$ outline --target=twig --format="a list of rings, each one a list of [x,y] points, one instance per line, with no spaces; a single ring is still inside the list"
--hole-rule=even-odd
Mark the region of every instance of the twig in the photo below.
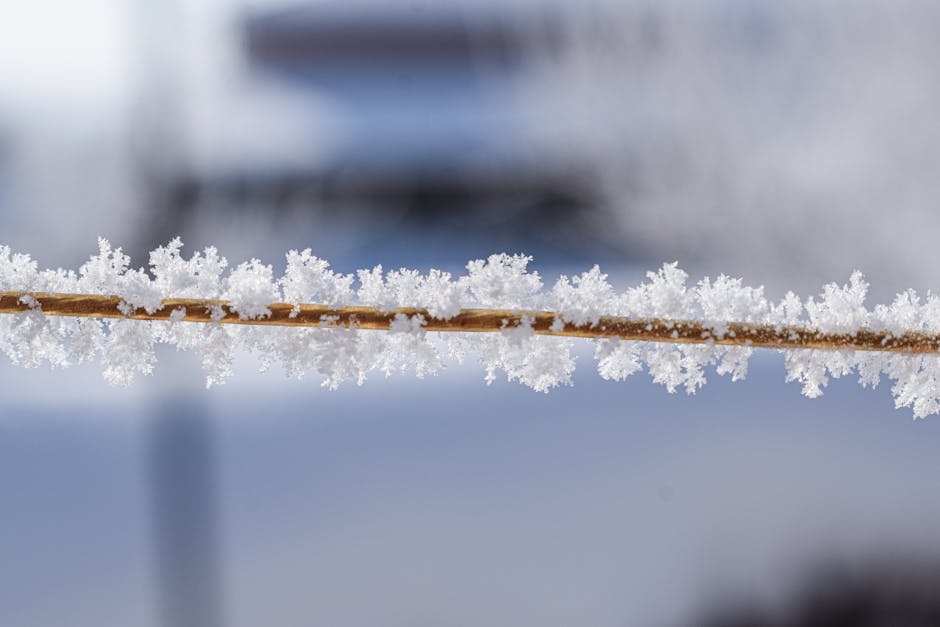
[[[465,309],[447,320],[432,318],[424,308],[401,308],[386,312],[367,307],[355,306],[334,309],[323,305],[307,304],[297,307],[283,302],[268,305],[272,315],[257,319],[241,319],[227,301],[198,299],[165,299],[162,308],[152,313],[139,309],[126,316],[119,308],[121,298],[86,294],[54,294],[23,292],[2,292],[0,296],[0,313],[21,313],[39,310],[43,315],[168,321],[175,311],[174,321],[302,327],[354,326],[361,329],[388,330],[398,314],[410,316],[420,315],[425,319],[424,330],[438,332],[496,332],[519,325],[525,315],[536,334],[598,339],[605,338],[656,342],[731,345],[783,349],[817,349],[879,351],[910,353],[940,353],[940,336],[913,332],[896,335],[889,332],[858,329],[841,333],[823,332],[806,327],[732,322],[713,324],[693,320],[638,319],[603,315],[595,325],[578,326],[570,323],[560,324],[556,313],[484,309]]]

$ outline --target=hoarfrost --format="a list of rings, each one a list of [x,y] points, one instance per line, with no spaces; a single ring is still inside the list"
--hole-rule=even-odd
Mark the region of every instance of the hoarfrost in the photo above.
[[[595,265],[591,270],[569,280],[567,276],[562,275],[558,280],[552,290],[551,297],[556,310],[564,321],[580,326],[588,324],[595,327],[602,315],[607,315],[611,312],[615,295],[612,287],[607,281],[607,275],[600,272],[599,266]]]
[[[284,277],[280,281],[285,302],[295,305],[295,313],[299,304],[310,303],[324,304],[332,308],[338,308],[352,301],[352,292],[351,288],[354,278],[351,274],[337,274],[330,270],[328,261],[313,256],[310,248],[300,252],[293,250],[287,253],[287,266]]]
[[[469,352],[479,359],[489,383],[501,375],[544,393],[559,385],[570,385],[575,367],[571,339],[536,334],[532,312],[543,310],[558,314],[550,330],[560,330],[566,324],[596,326],[603,316],[699,321],[721,336],[732,322],[797,327],[819,332],[852,333],[865,329],[891,333],[940,333],[940,296],[904,291],[889,304],[865,307],[868,285],[861,273],[854,272],[846,285],[826,284],[819,295],[802,300],[791,292],[775,303],[767,299],[762,288],[743,285],[740,279],[724,276],[689,284],[687,274],[674,263],[665,264],[639,285],[617,292],[597,265],[580,275],[562,276],[547,290],[525,255],[496,254],[468,263],[463,277],[432,269],[426,274],[405,268],[385,272],[381,266],[351,274],[338,273],[309,250],[288,252],[285,275],[274,278],[272,267],[254,259],[231,268],[212,246],[184,258],[179,237],[151,252],[148,269],[131,269],[129,257],[100,238],[97,252],[76,271],[41,270],[32,258],[0,245],[0,292],[99,294],[117,297],[126,316],[141,308],[152,314],[169,298],[224,299],[245,321],[270,315],[270,303],[317,303],[336,309],[351,305],[371,306],[387,312],[401,308],[386,334],[331,324],[327,318],[319,329],[220,324],[225,312],[221,305],[208,305],[214,323],[184,322],[185,308],[175,307],[167,321],[109,320],[45,316],[35,295],[20,295],[30,311],[0,316],[0,348],[15,365],[61,367],[92,361],[101,362],[106,380],[123,386],[156,367],[156,345],[165,344],[199,354],[209,387],[230,379],[235,352],[246,349],[260,356],[264,368],[278,363],[288,376],[300,378],[313,371],[331,389],[349,380],[361,385],[373,371],[389,376],[410,371],[421,377],[437,373],[449,359],[462,360]],[[911,407],[916,418],[940,412],[940,356],[867,351],[783,349],[787,381],[798,382],[806,396],[820,396],[830,379],[856,374],[861,385],[875,387],[883,377],[890,379],[897,407]],[[745,378],[752,347],[705,344],[661,344],[602,338],[594,340],[596,368],[603,379],[620,381],[643,370],[670,392],[693,393],[705,384],[710,369],[735,381]],[[515,311],[499,333],[441,334],[425,330],[430,319],[447,319],[473,307]],[[427,315],[410,315],[413,308],[423,309]]]
[[[527,267],[532,258],[524,255],[508,255],[503,253],[489,256],[487,260],[474,260],[469,262],[466,267],[468,271],[467,281],[470,292],[480,307],[503,309],[537,309],[540,305],[538,295],[542,287],[541,279],[537,273],[528,273]]]
[[[278,286],[274,283],[272,267],[261,263],[258,259],[253,259],[248,262],[240,264],[231,272],[226,281],[227,287],[223,294],[223,298],[229,301],[231,308],[244,320],[256,319],[270,316],[271,312],[268,305],[281,300]]]
[[[150,253],[150,265],[153,281],[163,297],[217,299],[222,297],[222,275],[228,264],[226,258],[218,256],[218,251],[213,247],[206,247],[202,253],[195,252],[189,260],[183,259],[180,253],[183,245],[181,239],[176,237],[166,246],[159,247]]]
[[[536,336],[532,327],[533,318],[524,314],[517,325],[511,326],[505,321],[501,333],[480,338],[479,343],[480,360],[486,371],[485,381],[489,384],[496,380],[496,371],[502,370],[509,381],[517,381],[540,392],[548,392],[551,388],[561,385],[572,385],[571,376],[574,370],[574,361],[570,355],[571,341],[566,338]]]

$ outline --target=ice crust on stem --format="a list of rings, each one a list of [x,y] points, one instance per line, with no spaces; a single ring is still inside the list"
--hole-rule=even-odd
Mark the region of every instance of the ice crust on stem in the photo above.
[[[778,302],[767,300],[761,287],[744,286],[740,279],[721,276],[692,283],[676,263],[665,264],[639,285],[617,292],[597,265],[576,277],[560,276],[549,289],[524,255],[497,254],[469,262],[462,277],[439,271],[365,269],[353,274],[338,273],[309,250],[287,252],[285,275],[276,278],[271,267],[256,259],[231,267],[213,246],[185,258],[179,237],[151,252],[148,269],[133,269],[124,252],[100,238],[97,253],[76,271],[41,270],[32,258],[0,245],[0,291],[114,295],[120,299],[119,309],[126,315],[138,308],[153,314],[170,298],[225,299],[243,321],[269,317],[271,302],[294,304],[319,303],[335,309],[359,305],[390,311],[404,307],[424,308],[431,318],[446,320],[470,308],[556,312],[559,325],[597,326],[603,316],[703,322],[720,338],[731,323],[796,326],[823,332],[852,333],[865,329],[892,333],[940,334],[940,296],[901,292],[891,304],[865,307],[868,285],[859,271],[845,285],[827,284],[819,295],[802,300],[791,292]],[[173,311],[169,321],[44,316],[36,299],[24,295],[27,312],[0,316],[0,348],[14,364],[30,367],[46,364],[56,368],[98,360],[109,383],[127,386],[137,376],[151,373],[156,364],[155,347],[162,343],[198,353],[210,387],[231,378],[234,352],[242,348],[260,355],[263,369],[277,362],[296,379],[315,371],[329,389],[349,380],[362,384],[373,371],[388,375],[413,371],[419,378],[436,373],[450,359],[460,360],[473,353],[480,361],[488,384],[501,375],[542,392],[571,383],[575,367],[571,338],[537,335],[527,314],[494,333],[427,333],[425,317],[397,314],[386,333],[347,327],[299,328],[184,322],[184,310]],[[876,386],[883,376],[892,380],[896,407],[911,407],[916,418],[940,412],[940,355],[846,350],[785,349],[786,380],[799,382],[806,397],[819,396],[830,379],[856,373],[862,386]],[[745,378],[752,347],[709,344],[665,344],[602,338],[593,340],[598,373],[605,379],[620,381],[644,369],[671,393],[681,389],[691,395],[705,383],[708,368],[737,380]]]

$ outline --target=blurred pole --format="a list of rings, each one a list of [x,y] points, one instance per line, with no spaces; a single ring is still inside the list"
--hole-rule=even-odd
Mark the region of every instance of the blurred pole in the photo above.
[[[206,406],[191,381],[180,378],[173,384],[174,392],[156,400],[149,435],[149,466],[153,505],[156,557],[162,618],[165,627],[222,627],[216,497],[212,425]]]
[[[213,429],[201,386],[202,376],[192,357],[169,352],[161,358],[164,385],[159,386],[154,400],[147,442],[159,607],[164,627],[221,627],[223,610],[213,448]],[[185,164],[183,152],[186,69],[195,52],[187,47],[185,17],[193,6],[176,0],[132,0],[135,18],[134,49],[138,56],[133,113],[133,131],[138,187],[146,213],[130,250],[134,259],[146,264],[146,252],[180,232],[181,218],[173,188]]]

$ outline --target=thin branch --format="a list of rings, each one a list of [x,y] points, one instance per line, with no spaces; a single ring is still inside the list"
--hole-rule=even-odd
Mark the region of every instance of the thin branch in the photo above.
[[[598,339],[605,338],[656,342],[731,345],[783,349],[817,349],[879,351],[913,353],[940,353],[940,336],[913,332],[896,335],[889,332],[860,329],[840,333],[822,332],[807,327],[731,322],[715,325],[693,320],[637,319],[604,315],[595,325],[578,326],[570,323],[559,324],[555,313],[484,309],[463,309],[457,315],[445,320],[431,317],[426,309],[401,308],[385,312],[373,308],[356,306],[334,309],[323,305],[307,304],[298,307],[285,303],[270,304],[271,315],[260,319],[241,319],[227,301],[198,299],[165,299],[162,308],[152,313],[139,309],[126,316],[119,308],[121,298],[83,294],[54,294],[23,292],[2,292],[0,296],[0,313],[22,313],[40,310],[44,315],[165,321],[174,320],[191,322],[327,328],[338,326],[352,326],[363,329],[388,330],[398,314],[410,316],[421,315],[425,321],[424,330],[438,332],[494,332],[518,326],[524,317],[529,319],[534,332],[538,334]]]

